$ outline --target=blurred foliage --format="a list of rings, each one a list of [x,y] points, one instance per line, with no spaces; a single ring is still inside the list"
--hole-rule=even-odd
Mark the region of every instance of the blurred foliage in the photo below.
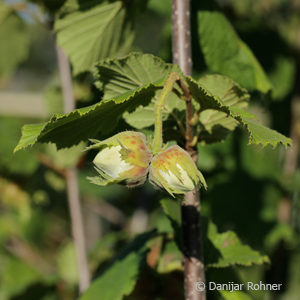
[[[0,84],[2,77],[6,77],[11,75],[16,67],[22,62],[26,59],[29,51],[30,37],[29,33],[28,26],[12,9],[1,0],[0,3],[0,38],[1,42],[0,53]]]
[[[59,300],[77,299],[78,271],[76,267],[74,246],[71,241],[70,224],[63,171],[65,167],[76,164],[79,169],[79,181],[86,223],[90,267],[94,275],[104,275],[94,281],[109,293],[129,294],[125,300],[183,299],[182,255],[180,251],[180,235],[174,235],[173,227],[179,220],[178,204],[146,186],[133,190],[118,186],[100,188],[89,183],[85,178],[93,172],[91,162],[95,153],[81,153],[82,146],[70,150],[56,151],[55,146],[48,144],[12,154],[20,135],[20,127],[26,123],[40,123],[46,120],[32,120],[2,115],[0,110],[0,300]],[[283,171],[287,153],[283,147],[273,149],[269,146],[262,150],[259,146],[247,145],[247,137],[239,129],[235,133],[225,132],[223,142],[205,145],[198,143],[198,166],[204,173],[209,189],[201,194],[203,216],[212,220],[210,227],[211,235],[215,236],[214,247],[206,240],[206,250],[218,248],[228,236],[242,246],[248,244],[259,257],[269,257],[271,263],[246,267],[228,265],[220,270],[212,267],[207,270],[207,280],[218,282],[258,282],[283,283],[283,290],[278,294],[265,291],[253,291],[249,294],[209,292],[209,299],[263,299],[295,300],[299,298],[300,263],[299,246],[300,217],[299,191],[300,187],[299,170],[288,177]],[[222,19],[224,26],[217,27],[222,31],[229,27],[236,43],[247,49],[247,67],[256,69],[265,78],[255,85],[255,81],[246,79],[249,75],[245,69],[237,74],[230,69],[216,69],[216,57],[208,59],[207,55],[220,55],[215,51],[203,52],[198,35],[201,30],[201,12],[197,0],[192,2],[192,25],[194,74],[201,76],[216,71],[228,75],[245,86],[262,91],[268,90],[271,82],[272,89],[267,95],[256,90],[250,93],[249,108],[252,112],[259,110],[264,123],[289,136],[291,124],[290,105],[298,83],[295,75],[299,73],[299,53],[300,9],[297,1],[279,0],[258,1],[218,0],[218,22]],[[65,1],[33,0],[19,2],[30,6],[14,6],[11,1],[0,2],[0,102],[3,101],[1,91],[30,90],[42,92],[45,109],[49,116],[62,113],[62,97],[57,74],[54,39],[46,29],[52,26],[58,9],[62,7]],[[132,49],[155,54],[167,61],[171,61],[171,1],[149,0],[147,8],[136,14],[135,40]],[[97,91],[89,75],[81,74],[74,78],[74,91],[78,107],[96,104],[107,90]],[[143,128],[148,137],[152,134],[151,106],[126,114],[113,131],[134,128]],[[146,212],[147,229],[157,228],[157,236],[146,245],[143,234],[133,242],[131,224],[137,210]],[[181,144],[179,123],[183,120],[179,101],[171,109],[173,115],[165,114],[165,138],[173,142],[175,135]],[[43,15],[44,28],[32,17],[37,11]],[[239,70],[240,56],[231,55]],[[217,46],[225,54],[226,41]],[[219,254],[226,250],[221,247],[219,253],[206,251],[207,254]],[[130,244],[136,251],[128,254]],[[114,118],[107,114],[104,121]],[[139,267],[144,265],[137,280]],[[98,117],[92,122],[103,122]],[[119,280],[125,288],[120,290]],[[134,276],[128,279],[129,272]]]

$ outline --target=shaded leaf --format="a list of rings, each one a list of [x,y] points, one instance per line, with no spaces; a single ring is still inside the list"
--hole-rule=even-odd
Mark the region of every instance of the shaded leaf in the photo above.
[[[238,106],[234,106],[230,107],[223,102],[220,98],[213,94],[209,91],[197,81],[190,77],[186,77],[189,87],[194,99],[199,103],[202,111],[208,109],[219,110],[217,111],[225,112],[228,116],[235,119],[248,131],[249,135],[249,144],[261,144],[262,146],[271,145],[274,147],[281,143],[285,146],[291,145],[291,140],[283,135],[274,130],[268,128],[255,122],[256,117],[249,112],[239,108]]]
[[[199,79],[200,86],[202,86],[213,95],[221,99],[224,104],[229,107],[246,108],[248,107],[249,94],[247,92],[244,88],[242,88],[230,78],[220,75],[214,74],[216,75],[207,75]],[[224,140],[229,132],[235,129],[238,124],[238,121],[228,115],[227,113],[211,109],[208,109],[201,112],[199,118],[202,126],[204,127],[200,135],[200,140],[205,140],[210,142],[214,142]]]
[[[154,232],[152,231],[140,235],[136,237],[120,255],[116,257],[110,265],[99,277],[95,279],[87,290],[80,298],[80,300],[98,300],[100,296],[102,300],[121,300],[124,296],[128,295],[133,291],[140,269],[144,265],[148,248],[147,244],[154,236]]]
[[[228,20],[220,11],[206,11],[202,10],[198,14],[199,29],[198,29],[201,47],[207,65],[211,71],[220,73],[229,76],[244,87],[250,90],[258,90],[264,93],[268,92],[271,88],[271,85],[264,71],[252,52],[246,44],[241,40]]]
[[[262,255],[258,252],[252,249],[248,245],[243,245],[235,233],[231,231],[229,231],[222,233],[218,233],[216,225],[210,222],[208,226],[208,238],[212,244],[219,253],[218,254],[219,257],[208,257],[206,263],[207,267],[227,267],[233,265],[237,265],[250,266],[254,264],[261,264],[269,262],[268,257]],[[210,253],[207,254],[210,255]]]
[[[68,0],[57,15],[55,23],[55,30],[57,33],[57,42],[69,57],[74,68],[74,73],[77,74],[81,72],[90,70],[93,65],[100,60],[108,57],[117,56],[126,53],[131,45],[134,35],[132,26],[133,25],[123,1],[117,1],[75,0]]]
[[[234,265],[240,265],[247,266],[269,262],[268,256],[263,256],[258,252],[252,249],[248,246],[242,244],[237,236],[233,231],[229,231],[222,233],[218,233],[216,225],[211,222],[208,222],[207,229],[207,238],[204,239],[205,246],[204,256],[205,254],[205,263],[207,267],[226,267]],[[161,203],[165,213],[171,221],[174,231],[175,236],[181,227],[180,210],[180,202],[169,199],[163,199]]]

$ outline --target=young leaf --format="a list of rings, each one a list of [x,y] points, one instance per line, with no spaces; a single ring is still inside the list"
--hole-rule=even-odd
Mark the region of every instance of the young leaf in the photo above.
[[[117,56],[126,53],[131,45],[134,36],[133,29],[133,21],[123,1],[101,1],[89,0],[85,1],[77,0],[68,0],[57,15],[55,23],[55,30],[57,33],[57,43],[66,53],[69,57],[74,68],[74,73],[77,74],[81,72],[90,70],[93,65],[98,61],[107,57]]]
[[[148,251],[147,243],[154,237],[154,232],[152,231],[140,235],[135,238],[121,254],[114,259],[110,265],[99,277],[94,280],[88,289],[80,298],[80,300],[97,300],[101,297],[101,300],[121,300],[125,296],[129,295],[133,291],[140,269],[145,263],[146,255]]]
[[[258,90],[264,93],[268,92],[271,88],[271,84],[257,59],[247,45],[241,40],[228,20],[220,11],[209,11],[201,10],[198,14],[199,29],[198,31],[202,50],[207,65],[211,71],[220,73],[229,76],[244,87],[250,90]]]

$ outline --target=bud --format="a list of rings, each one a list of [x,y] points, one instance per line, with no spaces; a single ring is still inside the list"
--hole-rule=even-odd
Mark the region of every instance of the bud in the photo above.
[[[89,178],[91,182],[102,186],[114,183],[123,183],[131,187],[143,184],[145,182],[151,157],[151,153],[148,148],[144,134],[133,131],[126,131],[117,134],[112,137],[100,142],[96,140],[90,140],[95,143],[87,149],[99,148],[100,150],[93,161],[95,168],[98,172],[99,176]]]
[[[204,178],[200,171],[197,168],[193,160],[189,154],[179,146],[175,145],[170,147],[162,152],[161,152],[154,157],[151,162],[149,179],[151,183],[159,187],[163,188],[170,194],[174,197],[173,193],[174,194],[183,194],[196,188],[202,185],[206,188],[206,183]]]

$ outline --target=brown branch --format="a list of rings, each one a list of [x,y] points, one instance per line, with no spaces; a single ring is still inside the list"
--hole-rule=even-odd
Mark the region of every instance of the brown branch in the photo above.
[[[87,289],[90,283],[90,275],[88,267],[86,244],[84,230],[82,214],[77,175],[77,169],[73,167],[65,170],[66,174],[67,190],[67,195],[70,211],[72,232],[76,249],[78,269],[79,269],[79,290],[82,292]],[[69,62],[63,51],[57,46],[57,55],[62,87],[64,102],[64,106],[65,114],[75,109],[75,103],[73,95],[71,74]]]
[[[185,194],[185,200],[182,202],[181,209],[184,261],[184,276],[185,300],[206,300],[206,292],[196,289],[197,283],[205,282],[205,277],[202,246],[201,219],[200,212],[200,199],[198,191],[194,190]],[[190,0],[172,0],[172,30],[173,44],[172,48],[173,54],[173,63],[178,64],[184,74],[191,75],[192,71],[190,28]],[[195,139],[194,129],[192,122],[194,113],[192,101],[190,93],[183,81],[179,81],[179,84],[184,93],[186,102],[186,130],[185,134],[186,140],[186,149],[191,155],[196,164],[197,161],[197,152],[193,149],[192,144]]]

